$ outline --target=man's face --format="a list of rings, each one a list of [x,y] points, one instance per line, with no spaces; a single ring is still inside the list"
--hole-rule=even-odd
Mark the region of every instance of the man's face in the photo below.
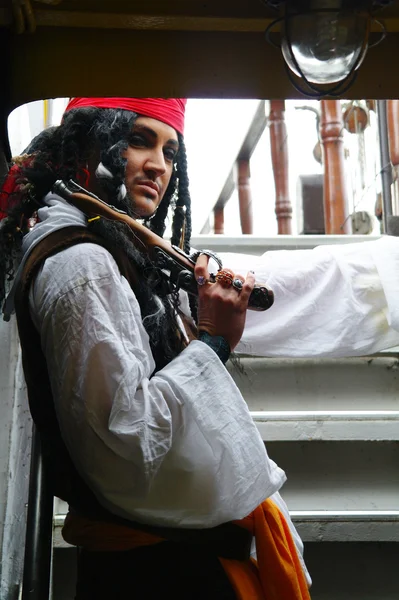
[[[178,149],[178,140],[176,131],[169,125],[149,117],[138,117],[135,122],[129,138],[129,148],[121,154],[127,161],[125,175],[125,181],[128,197],[131,203],[135,217],[140,218],[150,217],[159,205],[169,184],[173,169],[173,165]]]

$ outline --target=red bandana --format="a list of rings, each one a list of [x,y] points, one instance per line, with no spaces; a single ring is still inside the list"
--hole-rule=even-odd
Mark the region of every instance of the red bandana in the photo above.
[[[169,125],[182,134],[184,133],[184,116],[186,99],[142,98],[120,98],[113,97],[109,98],[73,98],[66,107],[65,112],[75,108],[91,107],[104,108],[118,108],[135,112],[141,115],[156,119]]]
[[[20,166],[14,165],[10,168],[2,187],[0,187],[0,221],[7,216],[7,211],[12,208],[13,204],[17,202],[13,196],[18,190],[18,185],[17,181],[21,176]]]
[[[72,98],[66,108],[65,112],[75,108],[91,107],[106,108],[118,108],[135,112],[141,115],[156,119],[169,125],[183,135],[184,129],[184,118],[186,99],[140,98]],[[7,210],[12,206],[13,202],[12,195],[18,191],[18,180],[21,176],[20,167],[15,164],[10,170],[0,190],[0,221],[7,216]]]

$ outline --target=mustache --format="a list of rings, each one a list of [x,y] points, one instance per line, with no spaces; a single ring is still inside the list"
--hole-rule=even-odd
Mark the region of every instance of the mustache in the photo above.
[[[155,181],[146,177],[136,177],[133,182],[134,184],[145,185],[153,189],[159,194],[161,191],[161,186]]]

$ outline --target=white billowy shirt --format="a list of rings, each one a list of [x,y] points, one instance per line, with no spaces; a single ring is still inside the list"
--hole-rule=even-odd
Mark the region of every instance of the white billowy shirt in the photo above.
[[[209,527],[246,516],[265,498],[273,496],[293,527],[278,491],[285,481],[285,475],[269,457],[240,392],[214,352],[202,342],[194,341],[173,361],[153,376],[154,362],[135,296],[110,254],[99,245],[85,244],[72,247],[46,260],[31,289],[30,306],[48,364],[56,410],[64,440],[78,469],[104,506],[121,516],[159,525],[183,527]],[[266,253],[263,257],[232,255],[224,258],[224,264],[244,273],[251,268],[275,293],[275,305],[265,313],[248,312],[244,334],[238,350],[263,356],[347,356],[372,352],[399,344],[398,274],[399,260],[399,239],[384,238],[375,242],[318,248],[312,251],[282,251]],[[38,211],[41,222],[24,239],[25,254],[45,235],[58,228],[85,223],[83,215],[55,195],[46,197],[48,206]],[[293,528],[296,544],[301,551],[301,541]]]
[[[57,415],[64,440],[78,469],[105,507],[118,515],[152,524],[181,527],[209,527],[246,516],[264,499],[276,493],[285,481],[285,474],[269,457],[240,392],[216,354],[203,342],[193,341],[167,366],[152,376],[155,366],[136,297],[111,256],[104,248],[94,244],[83,244],[69,248],[46,260],[30,290],[30,306],[33,320],[40,333],[42,346],[47,362]],[[48,206],[39,210],[40,221],[25,238],[23,249],[25,255],[50,232],[65,226],[86,223],[82,213],[56,196],[50,194],[46,199]]]

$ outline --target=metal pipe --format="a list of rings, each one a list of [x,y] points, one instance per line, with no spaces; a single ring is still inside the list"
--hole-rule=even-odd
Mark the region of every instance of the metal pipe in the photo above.
[[[387,118],[387,109],[386,100],[377,100],[377,110],[380,152],[382,192],[383,206],[383,221],[385,234],[388,232],[388,220],[392,215],[392,199],[391,195],[392,175],[392,171],[390,157],[388,133]]]
[[[28,507],[22,594],[22,600],[48,600],[50,591],[50,579],[52,548],[53,495],[50,489],[44,468],[39,437],[34,426],[33,428]]]

